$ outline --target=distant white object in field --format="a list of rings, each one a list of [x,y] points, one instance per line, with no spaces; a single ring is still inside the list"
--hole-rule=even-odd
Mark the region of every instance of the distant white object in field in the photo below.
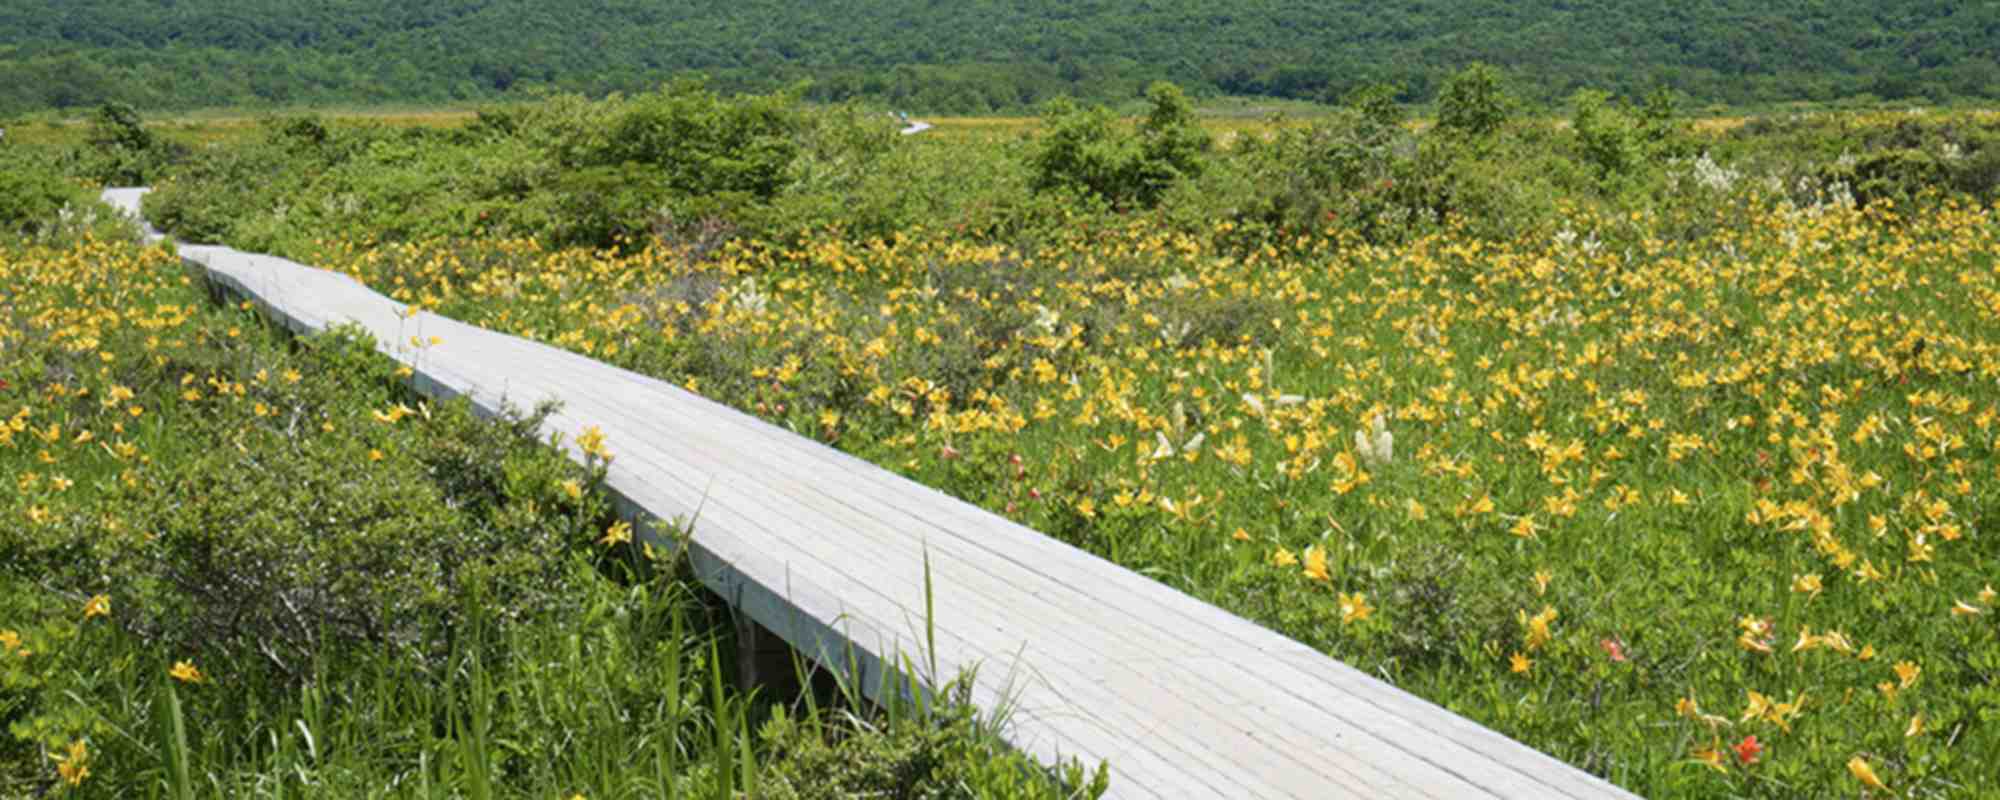
[[[905,127],[898,132],[902,135],[912,135],[924,132],[934,127],[929,123],[921,121],[911,121]]]

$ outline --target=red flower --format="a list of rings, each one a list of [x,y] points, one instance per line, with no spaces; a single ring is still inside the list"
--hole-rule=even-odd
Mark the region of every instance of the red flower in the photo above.
[[[1746,765],[1754,763],[1758,760],[1763,748],[1755,735],[1749,735],[1733,747],[1739,761]]]
[[[1621,642],[1612,638],[1607,638],[1600,641],[1600,647],[1604,649],[1611,661],[1618,663],[1626,662],[1627,658],[1623,650],[1623,646]]]

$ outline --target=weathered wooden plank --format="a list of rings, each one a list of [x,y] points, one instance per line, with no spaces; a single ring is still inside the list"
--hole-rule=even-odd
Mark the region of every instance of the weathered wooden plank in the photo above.
[[[941,673],[981,667],[975,700],[1015,706],[1005,735],[1030,754],[1111,759],[1114,797],[1613,797],[1629,794],[1292,641],[1159,583],[848,455],[662,382],[552,347],[425,313],[406,318],[402,306],[341,275],[225,248],[189,246],[180,251],[224,286],[255,300],[286,326],[302,333],[352,321],[372,333],[383,351],[414,369],[413,384],[430,395],[466,397],[487,414],[552,398],[565,404],[544,426],[573,438],[588,425],[601,426],[617,455],[606,482],[626,515],[668,518],[700,514],[688,546],[697,575],[736,607],[807,654],[837,669],[853,668],[863,687],[873,692],[904,663],[924,665],[933,654]],[[936,586],[934,617],[924,620],[926,576]],[[136,209],[138,192],[120,191],[106,197]],[[437,346],[409,347],[410,336],[443,338]],[[934,634],[936,653],[922,652]]]

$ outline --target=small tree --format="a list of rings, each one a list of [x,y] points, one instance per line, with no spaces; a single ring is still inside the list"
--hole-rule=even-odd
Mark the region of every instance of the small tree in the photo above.
[[[130,106],[122,103],[105,103],[93,115],[86,138],[87,146],[75,155],[79,165],[78,172],[107,185],[135,186],[145,184],[172,155],[144,126],[139,113]]]
[[[1198,124],[1192,104],[1176,85],[1158,81],[1148,88],[1147,98],[1151,106],[1148,114],[1138,127],[1141,142],[1139,191],[1149,204],[1181,177],[1198,177],[1204,169],[1204,159],[1212,145],[1212,137]]]
[[[1632,172],[1646,160],[1643,136],[1638,121],[1604,92],[1599,90],[1579,90],[1572,98],[1574,109],[1572,125],[1584,158],[1594,169],[1600,180]]]
[[[1067,189],[1091,194],[1115,205],[1153,206],[1167,190],[1181,179],[1201,175],[1212,138],[1197,124],[1192,105],[1178,87],[1161,81],[1148,89],[1149,112],[1139,123],[1136,135],[1120,134],[1115,116],[1101,105],[1086,109],[1064,98],[1050,102],[1044,115],[1045,132],[1029,157],[1036,190]]]
[[[1082,107],[1067,98],[1058,98],[1046,104],[1043,120],[1044,131],[1028,159],[1033,175],[1033,186],[1038,191],[1066,189],[1092,194],[1109,199],[1123,194],[1122,177],[1123,166],[1134,158],[1130,141],[1118,136],[1115,130],[1116,118],[1104,106]]]
[[[1438,127],[1445,132],[1476,138],[1488,136],[1504,125],[1517,105],[1517,101],[1503,90],[1499,71],[1488,65],[1476,62],[1450,78],[1439,94]]]
[[[1379,127],[1391,127],[1402,124],[1405,112],[1396,99],[1404,92],[1401,86],[1385,83],[1374,83],[1360,86],[1349,91],[1340,100],[1342,105],[1355,111],[1366,121]]]

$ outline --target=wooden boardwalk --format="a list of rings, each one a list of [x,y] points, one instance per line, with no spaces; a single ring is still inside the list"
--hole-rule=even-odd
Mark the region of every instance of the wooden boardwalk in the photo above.
[[[587,426],[600,426],[615,457],[607,482],[628,514],[665,520],[696,516],[689,553],[699,578],[744,613],[803,652],[840,666],[852,657],[872,690],[885,665],[924,663],[926,560],[935,590],[936,663],[946,676],[977,667],[974,700],[984,708],[1012,704],[1007,739],[1032,755],[1110,761],[1113,797],[1279,797],[1573,798],[1633,795],[1282,636],[1083,551],[855,458],[668,384],[559,349],[426,313],[405,319],[403,307],[343,275],[221,247],[181,246],[180,254],[299,332],[352,322],[373,334],[384,352],[413,368],[418,389],[436,396],[464,396],[488,412],[555,398],[563,407],[546,425],[571,443]],[[106,200],[136,210],[139,190],[110,190]],[[440,338],[436,346],[411,348],[411,336]]]

